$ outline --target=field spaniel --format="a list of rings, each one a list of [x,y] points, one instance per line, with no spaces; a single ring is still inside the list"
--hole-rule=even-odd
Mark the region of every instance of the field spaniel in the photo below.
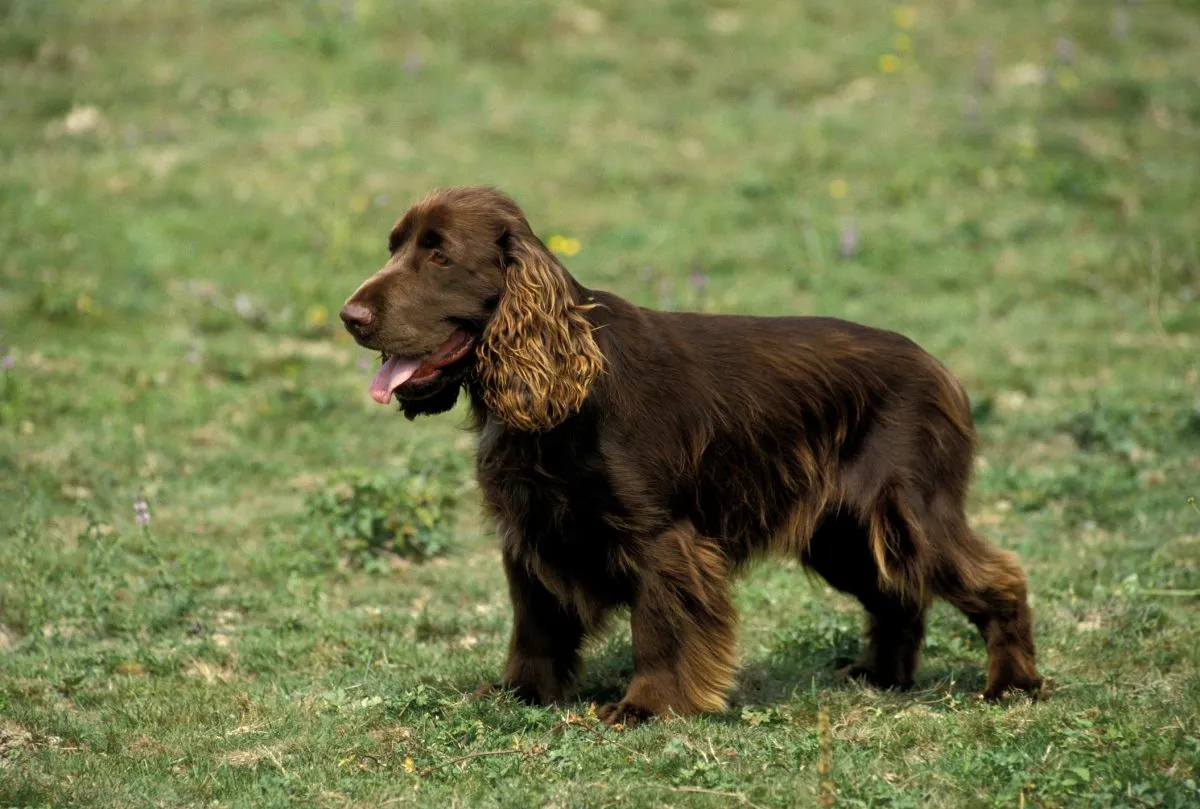
[[[986,698],[1040,689],[1025,579],[1016,557],[985,542],[970,529],[963,507],[972,468],[974,433],[967,395],[941,364],[904,336],[831,318],[730,316],[653,311],[579,284],[534,233],[521,209],[506,195],[486,187],[460,187],[434,192],[408,209],[390,233],[388,262],[357,289],[340,312],[346,327],[360,344],[384,355],[368,391],[382,405],[395,398],[406,417],[447,412],[465,390],[478,434],[477,475],[486,506],[502,537],[502,557],[514,613],[511,640],[500,684],[535,704],[562,701],[579,678],[581,644],[617,607],[631,609],[634,674],[623,698],[599,712],[607,723],[722,710],[736,672],[736,618],[730,596],[731,575],[767,552],[791,556],[861,602],[870,617],[865,652],[845,673],[884,688],[912,685],[930,600],[940,596],[965,613],[987,641]]]

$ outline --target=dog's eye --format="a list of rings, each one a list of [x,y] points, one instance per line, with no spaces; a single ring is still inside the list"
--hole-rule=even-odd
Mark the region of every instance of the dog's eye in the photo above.
[[[450,262],[446,255],[439,250],[436,249],[431,251],[429,258],[430,262],[438,266],[448,266]]]

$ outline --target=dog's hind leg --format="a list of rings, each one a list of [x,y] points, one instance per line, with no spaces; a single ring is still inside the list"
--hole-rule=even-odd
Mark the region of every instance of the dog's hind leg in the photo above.
[[[1013,689],[1036,693],[1040,691],[1043,682],[1036,666],[1031,610],[1028,605],[1026,579],[1015,554],[999,549],[978,537],[970,528],[960,507],[954,505],[933,511],[926,530],[938,539],[939,560],[930,582],[937,594],[962,611],[980,631],[987,645],[988,663],[987,683],[982,696],[994,701]]]
[[[906,689],[913,684],[925,628],[926,602],[917,595],[898,592],[881,579],[878,565],[871,552],[868,528],[854,514],[829,514],[821,523],[801,554],[801,561],[822,576],[831,586],[858,599],[868,613],[867,643],[859,661],[843,670],[845,676],[863,680],[879,688]]]

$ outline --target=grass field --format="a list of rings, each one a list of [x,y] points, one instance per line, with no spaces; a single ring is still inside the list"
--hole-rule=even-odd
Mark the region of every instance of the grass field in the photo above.
[[[904,7],[864,0],[591,2],[136,0],[0,0],[0,806],[1068,807],[1200,805],[1200,513],[1200,350],[1200,8],[1193,2],[927,0]],[[594,641],[579,703],[550,711],[464,695],[501,668],[510,622],[496,544],[479,517],[461,411],[412,424],[367,399],[370,358],[335,327],[337,306],[384,259],[387,228],[411,200],[438,185],[484,182],[511,192],[581,280],[648,305],[728,312],[831,314],[905,332],[947,363],[971,391],[982,445],[971,511],[980,531],[1027,562],[1047,699],[980,705],[985,650],[972,628],[952,609],[934,610],[917,690],[895,695],[837,682],[834,664],[858,649],[859,608],[790,564],[759,567],[739,585],[743,671],[728,712],[615,732],[596,727],[588,706],[614,698],[632,671],[626,627]],[[416,519],[447,551],[424,563],[338,539],[359,518],[316,515],[361,471],[375,517],[395,501],[424,503]]]

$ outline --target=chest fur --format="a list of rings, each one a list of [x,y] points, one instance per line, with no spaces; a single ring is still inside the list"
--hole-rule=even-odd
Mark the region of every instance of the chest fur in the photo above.
[[[488,510],[497,523],[506,556],[522,564],[562,601],[607,606],[628,600],[629,573],[634,565],[633,537],[622,529],[622,508],[592,435],[577,424],[573,430],[535,435],[510,432],[489,423],[481,434],[477,462],[477,475]]]

